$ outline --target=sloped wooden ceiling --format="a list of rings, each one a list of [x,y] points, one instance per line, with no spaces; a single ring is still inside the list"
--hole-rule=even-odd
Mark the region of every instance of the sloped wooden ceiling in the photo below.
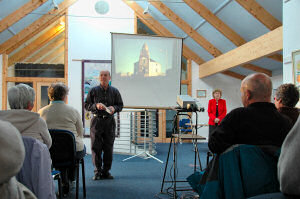
[[[186,58],[191,59],[199,65],[200,73],[204,71],[206,72],[199,77],[204,77],[219,72],[235,78],[242,79],[247,75],[254,72],[262,72],[271,76],[274,71],[282,71],[282,57],[280,50],[274,48],[267,54],[262,53],[254,58],[237,62],[227,65],[221,61],[220,57],[228,57],[227,53],[239,52],[239,56],[247,56],[247,53],[241,53],[244,45],[257,38],[269,38],[262,36],[271,31],[279,30],[278,37],[282,37],[282,30],[280,29],[282,18],[282,4],[281,0],[206,0],[122,0],[135,11],[138,17],[154,32],[160,35],[181,37],[184,39],[183,54]],[[77,0],[54,0],[58,4],[59,9],[54,9],[52,0],[24,0],[16,1],[2,0],[0,3],[0,54],[9,54],[9,65],[16,62],[23,61],[29,62],[46,61],[53,62],[61,59],[60,51],[61,39],[57,39],[64,33],[63,29],[55,30],[61,16],[64,15],[68,7],[73,4]],[[51,54],[48,50],[55,47],[59,52],[55,55]],[[148,5],[149,9],[148,14],[143,14],[144,10]],[[280,42],[280,38],[270,42]],[[50,26],[53,27],[50,31]]]
[[[254,59],[250,59],[246,62],[236,62],[228,67],[222,67],[223,63],[219,61],[219,56],[234,49],[236,53],[241,50],[237,47],[245,45],[248,42],[265,34],[281,26],[282,16],[282,2],[279,0],[273,0],[272,2],[249,0],[216,0],[212,1],[204,0],[184,0],[146,1],[122,0],[134,10],[139,18],[158,35],[184,37],[183,55],[187,58],[191,59],[200,65],[199,70],[205,73],[198,77],[205,77],[219,72],[237,78],[242,79],[247,75],[254,72],[262,72],[272,76],[272,71],[282,70],[282,55],[279,53],[274,53],[282,50],[282,44],[279,50],[274,48],[272,53],[262,54]],[[278,29],[277,33],[276,44],[282,39],[282,29]],[[149,6],[149,12],[144,15],[144,9]],[[239,56],[248,57],[247,53],[239,53]],[[261,42],[263,42],[266,37],[262,37]],[[215,58],[217,62],[212,62]],[[209,69],[214,67],[214,71]],[[248,26],[254,26],[252,29]],[[270,36],[267,41],[270,42]],[[276,14],[275,18],[272,14]],[[210,64],[215,63],[215,65]]]
[[[43,61],[56,63],[59,62],[63,63],[61,56],[62,51],[64,51],[64,35],[64,16],[67,10],[67,8],[78,0],[58,0],[54,1],[58,4],[58,9],[54,7],[52,0],[31,0],[29,1],[20,1],[18,5],[13,5],[18,9],[10,10],[14,6],[5,2],[0,2],[0,6],[6,6],[7,10],[3,9],[0,23],[0,41],[4,41],[0,45],[0,54],[5,54],[9,55],[8,66],[10,66],[17,62],[32,62]],[[48,51],[57,47],[58,50],[51,53]],[[58,40],[55,43],[54,40]],[[60,48],[58,48],[58,44]],[[43,57],[43,59],[39,58]]]

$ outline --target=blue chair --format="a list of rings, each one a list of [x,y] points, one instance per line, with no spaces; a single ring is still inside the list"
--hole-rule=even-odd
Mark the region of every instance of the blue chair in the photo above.
[[[50,134],[52,138],[52,145],[50,149],[50,153],[51,155],[53,168],[57,170],[61,171],[68,168],[75,168],[76,172],[76,199],[78,199],[79,191],[79,169],[81,163],[82,171],[83,195],[85,199],[86,197],[85,175],[84,166],[84,158],[78,159],[76,157],[76,144],[74,134],[71,132],[66,130],[54,129],[49,129]]]
[[[186,134],[190,132],[192,132],[191,120],[187,118],[183,119],[182,118],[179,122],[179,129],[180,133],[182,133]]]
[[[60,171],[56,170],[53,170],[51,174],[52,174],[53,179],[58,181],[58,187],[59,199],[62,199],[62,188],[61,175]]]

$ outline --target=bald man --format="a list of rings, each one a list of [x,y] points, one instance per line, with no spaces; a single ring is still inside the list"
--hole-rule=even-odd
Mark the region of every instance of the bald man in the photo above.
[[[231,146],[237,144],[264,145],[268,145],[281,146],[287,134],[292,126],[288,118],[285,117],[280,114],[273,103],[271,103],[272,83],[270,79],[267,75],[261,73],[257,73],[248,76],[242,81],[240,90],[241,92],[241,97],[244,107],[238,108],[233,110],[225,117],[221,123],[212,133],[208,145],[210,150],[214,153],[220,154],[221,153]]]

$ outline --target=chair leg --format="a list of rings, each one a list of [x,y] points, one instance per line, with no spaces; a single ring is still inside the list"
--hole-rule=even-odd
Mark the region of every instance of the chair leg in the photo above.
[[[207,154],[207,158],[206,167],[208,167],[209,160],[210,152],[208,150]]]
[[[63,195],[62,191],[62,187],[61,174],[59,174],[58,179],[58,185],[59,199],[62,199],[62,195]]]
[[[79,191],[79,165],[80,164],[76,163],[76,175],[77,173],[76,178],[76,199],[78,199]]]
[[[86,197],[86,193],[85,178],[85,171],[84,164],[84,160],[82,157],[81,161],[82,167],[82,177],[83,189],[83,193],[85,199]]]

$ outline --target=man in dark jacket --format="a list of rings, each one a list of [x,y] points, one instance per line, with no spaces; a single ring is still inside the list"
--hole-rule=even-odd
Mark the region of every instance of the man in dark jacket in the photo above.
[[[289,119],[280,114],[273,103],[271,103],[272,83],[270,79],[267,75],[261,73],[257,73],[248,76],[241,82],[241,96],[244,107],[238,108],[233,110],[226,116],[218,127],[213,131],[208,144],[210,150],[214,153],[220,154],[221,153],[231,146],[237,144],[264,145],[268,145],[281,146],[287,134],[292,126]]]
[[[293,84],[281,84],[276,90],[275,96],[274,99],[274,103],[279,112],[284,115],[291,119],[293,126],[295,123],[299,115],[299,109],[295,107],[299,100],[299,91],[297,87]]]
[[[94,175],[93,180],[108,179],[114,179],[109,172],[111,168],[113,156],[113,146],[115,138],[115,132],[116,124],[113,115],[116,112],[120,112],[123,107],[123,102],[119,90],[109,85],[110,77],[110,71],[101,71],[99,77],[100,81],[100,85],[92,88],[89,92],[86,99],[85,104],[85,109],[92,112],[94,116],[91,121],[90,134],[91,138],[92,152],[92,157],[94,166],[95,177]]]

